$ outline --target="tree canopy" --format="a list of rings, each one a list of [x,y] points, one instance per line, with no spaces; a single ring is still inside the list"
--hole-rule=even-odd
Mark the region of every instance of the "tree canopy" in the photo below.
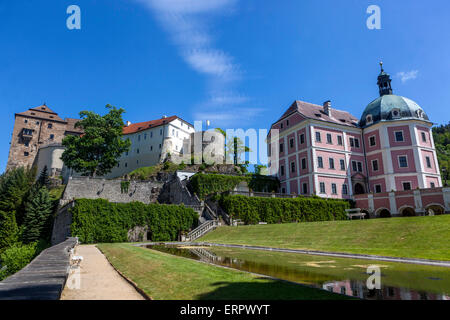
[[[446,125],[441,125],[433,128],[433,136],[438,160],[441,172],[443,183],[445,183],[445,179],[450,169],[450,123]]]
[[[61,158],[66,166],[80,173],[85,176],[107,175],[118,163],[118,159],[120,155],[129,150],[131,143],[128,139],[123,141],[122,136],[122,131],[124,124],[122,115],[125,111],[121,108],[117,108],[108,104],[106,107],[110,112],[102,116],[91,111],[83,111],[79,114],[82,120],[76,123],[76,127],[82,128],[84,132],[81,136],[67,136],[62,143],[66,148]]]

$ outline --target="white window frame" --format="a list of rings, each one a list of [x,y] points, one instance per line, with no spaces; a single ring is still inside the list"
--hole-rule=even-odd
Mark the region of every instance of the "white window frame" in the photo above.
[[[340,146],[344,145],[343,144],[343,137],[340,135],[338,135],[337,138],[337,144]]]
[[[403,191],[408,191],[413,189],[412,186],[412,182],[410,181],[402,181],[402,187]],[[409,190],[405,190],[404,185],[405,183],[409,183],[410,185],[410,189]]]
[[[426,143],[427,141],[426,133],[423,131],[422,130],[421,135],[422,142]]]
[[[323,163],[323,158],[322,156],[318,156],[317,159],[317,167],[322,169],[324,168]],[[321,159],[320,161],[318,160]]]
[[[425,157],[426,163],[427,168],[431,168],[430,169],[432,168],[432,164],[430,156],[427,156]]]
[[[342,186],[342,194],[344,195],[348,195],[348,186],[345,182]]]
[[[377,146],[376,135],[371,135],[373,136],[369,136],[369,146],[371,147],[375,147]],[[372,145],[371,142],[371,138],[374,138],[375,143]]]
[[[393,119],[397,119],[401,118],[401,114],[400,109],[396,108],[394,110],[393,108],[391,115],[392,113],[392,117]],[[397,115],[394,115],[395,112],[397,112]]]
[[[372,124],[373,122],[373,116],[370,114],[366,116],[366,124]]]
[[[379,164],[378,159],[373,159],[375,160],[371,160],[372,167],[372,171],[374,172],[378,172],[379,170]],[[375,171],[374,167],[374,163],[376,162],[377,164],[377,168]]]
[[[305,134],[301,133],[303,134],[300,134],[300,139],[299,137],[300,144],[304,144],[305,142]]]
[[[319,182],[319,188],[320,194],[326,194],[326,187],[325,182]],[[323,187],[323,192],[322,189],[322,185]]]
[[[332,145],[333,144],[332,135],[331,133],[327,133],[326,137],[327,141],[327,145],[328,144]]]
[[[305,157],[301,159],[301,169],[303,170],[307,170],[307,158]],[[303,167],[303,164],[305,164],[305,167]]]
[[[374,187],[374,192],[377,193],[382,193],[382,188],[381,184],[375,184]],[[377,187],[381,188],[380,189],[380,192],[377,192]]]
[[[400,169],[407,168],[409,168],[409,160],[407,155],[400,155],[396,156],[398,157],[398,164]],[[401,164],[400,159],[401,157],[405,157],[406,158],[406,162],[407,166],[406,167],[402,167]]]
[[[331,191],[333,195],[337,195],[338,194],[337,191],[337,185],[336,183],[332,183],[331,186]]]
[[[402,130],[397,130],[399,131],[394,131],[394,136],[395,142],[405,142],[404,131]],[[397,133],[400,133],[400,131],[402,135],[402,139],[401,141],[397,140]]]

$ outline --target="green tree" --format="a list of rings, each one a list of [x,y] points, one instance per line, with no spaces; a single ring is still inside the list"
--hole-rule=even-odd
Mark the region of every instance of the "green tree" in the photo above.
[[[46,165],[45,165],[43,169],[40,174],[39,178],[38,178],[37,182],[40,186],[44,186],[48,188],[49,188],[51,183],[48,173],[48,169]]]
[[[11,246],[18,241],[18,234],[19,230],[16,221],[14,212],[6,212],[0,210],[0,254],[7,248]]]
[[[433,128],[433,136],[435,144],[436,151],[441,173],[442,179],[444,184],[448,183],[447,179],[449,175],[450,167],[450,123],[446,125],[441,125]]]
[[[124,123],[121,115],[125,112],[123,108],[118,109],[108,104],[106,107],[110,112],[102,116],[90,111],[84,111],[80,112],[81,120],[75,126],[84,129],[84,133],[80,136],[68,136],[63,140],[63,144],[66,148],[61,157],[66,166],[86,176],[104,175],[110,172],[118,163],[118,159],[120,155],[129,150],[131,143],[128,139],[123,141],[122,136],[122,131]]]
[[[215,130],[223,135],[227,141],[225,148],[225,158],[229,160],[229,156],[233,155],[233,161],[234,165],[243,164],[243,168],[247,168],[248,164],[247,160],[244,164],[241,160],[241,156],[246,153],[251,152],[251,149],[243,143],[243,141],[238,137],[232,137],[228,140],[226,132],[222,129],[220,128],[216,128]]]
[[[42,239],[49,239],[51,231],[53,204],[48,191],[46,187],[42,186],[36,186],[31,193],[25,207],[25,214],[24,229],[22,239],[24,242],[29,243]]]
[[[19,225],[22,225],[24,212],[23,201],[34,183],[35,179],[36,171],[33,169],[18,168],[9,171],[1,176],[0,181],[0,211],[7,213],[13,214]]]

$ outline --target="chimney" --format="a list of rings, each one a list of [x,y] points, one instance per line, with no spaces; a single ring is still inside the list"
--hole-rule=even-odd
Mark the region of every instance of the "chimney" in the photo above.
[[[323,103],[324,113],[331,117],[331,101],[329,100]]]
[[[131,125],[131,122],[129,121],[127,121],[126,124],[127,127]]]

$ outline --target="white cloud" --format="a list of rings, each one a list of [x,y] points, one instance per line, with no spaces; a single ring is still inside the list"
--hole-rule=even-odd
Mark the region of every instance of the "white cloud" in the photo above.
[[[195,120],[211,120],[214,126],[236,125],[236,121],[240,121],[245,118],[254,119],[256,113],[262,110],[258,108],[243,108],[242,104],[250,101],[248,97],[234,93],[237,82],[241,79],[242,71],[239,65],[231,55],[215,46],[215,37],[208,22],[212,16],[226,13],[233,10],[238,0],[135,0],[145,5],[159,22],[170,37],[186,64],[195,71],[207,77],[208,83],[206,100],[198,104],[194,113]]]
[[[402,83],[404,83],[408,81],[409,80],[413,80],[417,78],[419,71],[417,70],[411,70],[413,71],[403,72],[399,72],[397,73],[397,77],[401,79]]]

